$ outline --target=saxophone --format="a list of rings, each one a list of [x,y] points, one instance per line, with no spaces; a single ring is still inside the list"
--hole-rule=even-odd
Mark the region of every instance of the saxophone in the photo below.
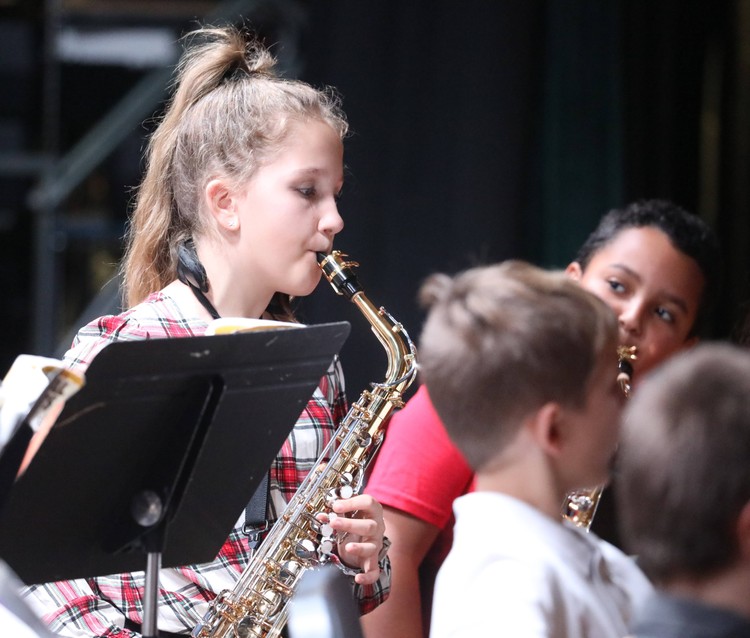
[[[382,442],[386,421],[392,411],[403,405],[403,395],[416,377],[416,350],[407,333],[383,308],[376,309],[366,296],[351,268],[359,264],[345,261],[342,253],[335,251],[328,255],[318,252],[319,265],[336,292],[354,303],[369,322],[374,333],[387,352],[388,364],[385,381],[371,384],[351,407],[312,470],[304,480],[255,553],[233,589],[221,592],[214,600],[204,618],[192,631],[193,638],[276,638],[287,622],[289,605],[303,574],[308,570],[329,562],[339,562],[334,552],[338,538],[326,522],[336,498],[348,498],[359,493],[363,485],[365,468]]]
[[[568,494],[563,505],[562,516],[577,526],[589,530],[591,526],[603,492],[604,486],[600,485],[593,488],[587,488],[576,490]],[[618,370],[617,381],[625,397],[629,399],[631,392],[631,382],[633,371],[631,362],[637,358],[637,346],[619,346],[617,350],[618,358]]]

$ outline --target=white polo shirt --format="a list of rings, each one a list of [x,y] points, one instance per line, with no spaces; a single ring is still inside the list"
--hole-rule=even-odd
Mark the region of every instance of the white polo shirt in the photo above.
[[[572,525],[551,518],[525,503],[503,494],[491,492],[474,492],[458,498],[453,505],[456,518],[453,546],[436,579],[430,638],[494,638],[624,638],[635,609],[652,590],[652,586],[633,560],[612,545]]]

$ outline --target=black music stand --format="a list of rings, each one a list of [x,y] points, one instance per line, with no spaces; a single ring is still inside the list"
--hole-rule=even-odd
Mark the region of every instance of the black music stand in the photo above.
[[[349,323],[339,323],[217,336],[115,343],[102,350],[87,369],[85,386],[68,403],[23,476],[13,485],[0,516],[0,555],[26,584],[146,570],[143,636],[155,635],[158,568],[208,562],[213,560],[349,332]]]

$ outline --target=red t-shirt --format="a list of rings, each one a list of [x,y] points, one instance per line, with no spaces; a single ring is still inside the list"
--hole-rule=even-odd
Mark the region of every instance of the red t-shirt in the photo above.
[[[420,567],[420,577],[424,616],[429,619],[434,579],[452,543],[453,523],[452,503],[456,498],[470,491],[474,476],[472,470],[449,438],[439,417],[431,403],[425,386],[421,386],[403,409],[393,415],[388,426],[385,439],[374,463],[365,491],[384,505],[401,511],[442,529]]]

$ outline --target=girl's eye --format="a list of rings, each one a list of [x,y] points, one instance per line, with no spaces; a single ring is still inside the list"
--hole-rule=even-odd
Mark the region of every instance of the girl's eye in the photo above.
[[[313,187],[301,187],[297,189],[300,194],[304,197],[307,198],[311,198],[315,196],[316,192],[315,188]]]
[[[657,315],[662,319],[668,323],[674,323],[674,318],[671,312],[665,308],[661,307],[657,307],[655,311]]]
[[[613,279],[611,279],[607,282],[611,289],[611,290],[617,293],[623,293],[625,290],[625,286],[618,281]]]

